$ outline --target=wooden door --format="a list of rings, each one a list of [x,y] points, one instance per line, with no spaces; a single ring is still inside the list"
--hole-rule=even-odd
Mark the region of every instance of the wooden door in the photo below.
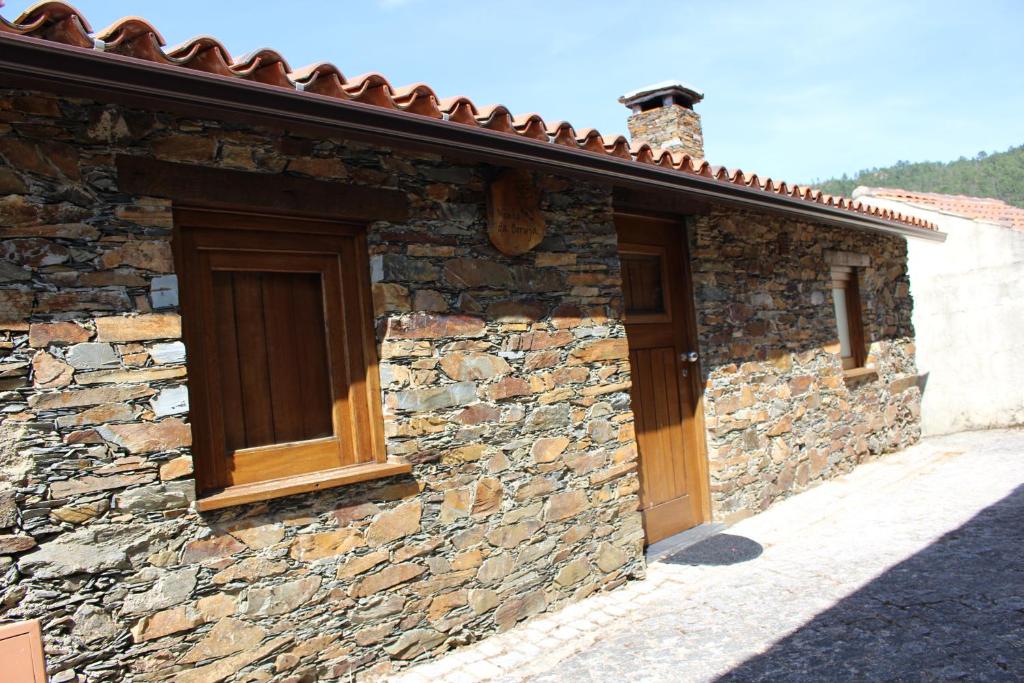
[[[640,460],[641,504],[646,537],[649,544],[697,525],[708,518],[706,461],[702,429],[698,412],[700,379],[684,227],[677,222],[622,215],[616,217],[623,284],[624,305],[632,378],[631,395]]]

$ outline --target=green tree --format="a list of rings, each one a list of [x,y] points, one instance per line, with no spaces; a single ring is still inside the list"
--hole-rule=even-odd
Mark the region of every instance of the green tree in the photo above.
[[[997,198],[1024,209],[1024,144],[1001,152],[988,154],[982,150],[974,159],[963,158],[950,162],[917,162],[899,161],[891,167],[864,169],[851,176],[844,173],[841,177],[812,183],[826,193],[850,196],[857,186],[891,187],[915,191]]]

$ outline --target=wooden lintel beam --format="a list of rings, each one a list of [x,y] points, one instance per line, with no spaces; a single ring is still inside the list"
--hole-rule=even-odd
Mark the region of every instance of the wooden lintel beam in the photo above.
[[[407,195],[398,190],[303,178],[279,174],[242,171],[163,161],[138,156],[118,155],[116,159],[119,186],[122,191],[134,194],[166,198],[185,205],[209,208],[262,210],[299,216],[317,216],[358,221],[402,221],[410,215]]]

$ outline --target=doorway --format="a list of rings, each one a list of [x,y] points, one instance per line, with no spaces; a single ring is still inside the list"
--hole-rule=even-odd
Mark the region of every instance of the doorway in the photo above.
[[[624,300],[624,311],[632,378],[631,396],[640,462],[640,499],[647,544],[653,543],[707,521],[710,517],[707,483],[707,462],[701,414],[701,379],[685,229],[678,221],[620,214],[616,218]]]

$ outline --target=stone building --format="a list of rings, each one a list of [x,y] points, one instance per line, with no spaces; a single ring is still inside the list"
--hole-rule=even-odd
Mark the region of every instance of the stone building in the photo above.
[[[920,339],[916,350],[922,390],[922,431],[925,435],[1024,425],[1024,365],[1019,362],[1024,336],[1024,273],[1024,210],[996,199],[911,191],[893,188],[857,187],[853,196],[876,207],[900,211],[911,210],[937,225],[949,237],[946,245],[915,241],[908,245],[908,272],[915,304],[912,321]]]
[[[397,89],[376,73],[352,80],[327,63],[295,71],[270,49],[235,59],[209,36],[166,51],[157,28],[133,17],[94,33],[83,16],[64,3],[46,1],[0,27],[0,228],[3,238],[0,265],[0,572],[0,620],[40,620],[52,681],[329,680],[356,673],[369,678],[429,658],[643,574],[644,545],[705,521],[735,519],[919,437],[919,405],[905,239],[943,240],[930,223],[703,162],[694,130],[687,155],[476,104],[465,98],[440,99],[425,85]],[[657,88],[661,104],[632,100],[640,113],[697,122],[683,88]]]

